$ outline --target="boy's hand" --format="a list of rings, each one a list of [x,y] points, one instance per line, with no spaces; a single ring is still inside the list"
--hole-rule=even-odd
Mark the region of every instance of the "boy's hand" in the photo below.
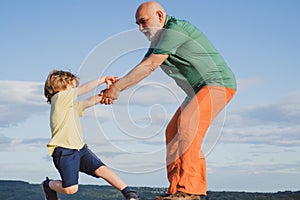
[[[114,85],[113,83],[109,89],[106,89],[101,91],[102,99],[100,101],[101,104],[105,104],[107,105],[112,104],[114,100],[115,100],[119,97],[120,93],[120,90],[116,87],[115,83]]]
[[[103,90],[99,93],[100,99],[99,103],[101,104],[110,105],[114,103],[114,101],[110,98],[105,97],[104,94],[104,93],[106,89],[104,90]]]
[[[105,82],[108,90],[110,87],[110,86],[116,82],[117,82],[118,78],[117,76],[106,76],[105,78]]]

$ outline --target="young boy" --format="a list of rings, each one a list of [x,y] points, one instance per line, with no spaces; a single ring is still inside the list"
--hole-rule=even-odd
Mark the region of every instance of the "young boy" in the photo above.
[[[60,174],[62,180],[51,180],[47,178],[42,183],[42,187],[44,194],[46,200],[58,200],[57,192],[65,194],[75,194],[78,190],[78,181],[79,171],[98,178],[102,178],[119,190],[120,190],[127,200],[139,200],[138,194],[124,183],[123,180],[110,169],[91,151],[83,141],[81,125],[79,119],[83,114],[84,110],[99,103],[102,98],[100,94],[93,96],[82,101],[77,101],[77,97],[87,93],[106,82],[108,89],[112,83],[116,83],[117,77],[111,76],[104,77],[86,83],[78,87],[79,83],[79,78],[71,73],[64,71],[52,70],[48,76],[44,88],[44,94],[47,99],[47,102],[51,104],[50,123],[52,138],[47,146],[50,154],[53,158],[54,164]]]

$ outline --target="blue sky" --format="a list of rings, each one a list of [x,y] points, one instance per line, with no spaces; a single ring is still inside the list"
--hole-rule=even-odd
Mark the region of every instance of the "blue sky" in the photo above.
[[[299,18],[300,2],[296,0],[263,0],[241,1],[237,0],[185,1],[159,1],[165,8],[168,14],[190,21],[205,33],[225,59],[237,77],[238,83],[238,91],[234,99],[216,121],[209,131],[203,148],[207,156],[208,190],[258,191],[299,190],[300,181],[300,106],[299,73],[300,33]],[[23,180],[38,184],[46,175],[55,178],[59,177],[47,153],[46,145],[50,138],[49,121],[49,108],[43,96],[43,83],[50,70],[56,68],[70,70],[80,76],[82,82],[103,75],[123,75],[142,59],[148,44],[142,34],[138,32],[134,17],[135,10],[142,1],[67,1],[1,0],[0,5],[0,97],[0,154],[1,158],[0,179]],[[97,106],[86,111],[82,120],[86,141],[98,156],[119,174],[129,184],[137,186],[168,186],[164,166],[164,129],[168,121],[184,97],[183,93],[175,86],[173,82],[159,71],[155,71],[152,75],[138,85],[123,93],[114,106]],[[81,174],[80,184],[104,184],[106,183]]]

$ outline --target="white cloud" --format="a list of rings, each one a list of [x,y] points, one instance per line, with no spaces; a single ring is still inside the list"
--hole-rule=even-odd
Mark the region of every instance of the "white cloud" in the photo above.
[[[256,77],[250,77],[252,78],[239,79],[237,80],[238,90],[239,91],[245,91],[258,85],[262,82],[262,80]]]
[[[135,86],[121,93],[120,98],[114,103],[117,105],[134,105],[147,106],[157,104],[180,104],[185,96],[186,96],[178,86],[173,82],[167,82],[157,81],[153,80],[155,81],[143,81]]]
[[[300,101],[299,103],[300,92],[296,92],[280,99],[276,102],[264,105],[257,105],[234,111],[227,115],[226,122],[227,125],[224,129],[223,134],[227,136],[223,138],[225,142],[236,142],[259,144],[267,144],[287,146],[300,146],[300,138],[299,134],[300,130]]]
[[[9,149],[11,144],[12,144],[13,140],[12,138],[7,137],[2,134],[0,134],[0,147],[1,151],[5,151]]]
[[[16,125],[21,122],[28,118],[29,116],[45,111],[47,105],[46,100],[43,96],[43,83],[33,82],[18,81],[8,80],[0,80],[0,110],[1,114],[0,119],[0,128],[5,128],[14,125]]]
[[[89,109],[85,112],[86,116],[94,117],[99,121],[113,121],[119,127],[118,131],[133,132],[138,131],[141,137],[146,136],[150,133],[163,131],[169,120],[185,96],[173,82],[145,81],[122,93],[120,98],[113,106],[97,105]],[[300,101],[300,92],[295,92],[269,104],[246,107],[237,111],[229,110],[231,111],[226,117],[226,125],[222,134],[226,135],[224,142],[238,142],[247,143],[280,145],[285,146],[294,146],[300,144],[300,137],[298,136],[300,131]],[[46,111],[48,106],[43,95],[43,84],[38,82],[13,81],[1,80],[0,83],[1,107],[0,128],[6,128],[17,124],[25,120],[32,115]],[[8,141],[3,139],[2,141]]]
[[[38,82],[27,82],[23,81],[5,80],[0,80],[0,86],[1,104],[16,104],[16,103],[24,105],[41,105],[46,101],[44,97],[43,96],[43,84]]]

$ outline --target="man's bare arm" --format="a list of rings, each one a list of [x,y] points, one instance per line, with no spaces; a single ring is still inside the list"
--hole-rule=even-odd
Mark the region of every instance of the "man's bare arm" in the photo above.
[[[167,59],[169,55],[157,54],[152,54],[147,58],[143,59],[139,64],[124,76],[120,79],[108,89],[106,89],[103,93],[104,97],[101,101],[101,103],[110,104],[111,100],[117,99],[119,95],[120,92],[136,84],[148,76],[155,70]]]

